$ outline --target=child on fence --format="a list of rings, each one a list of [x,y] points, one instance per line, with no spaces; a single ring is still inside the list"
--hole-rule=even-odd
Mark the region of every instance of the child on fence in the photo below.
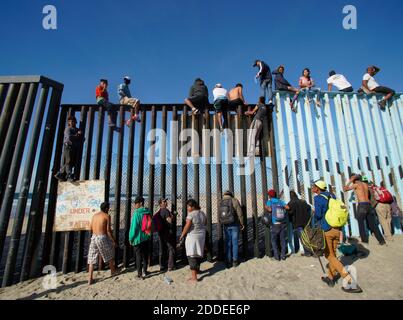
[[[311,102],[310,95],[311,93],[316,92],[317,94],[317,98],[315,102],[318,107],[320,107],[321,103],[320,102],[320,92],[321,92],[320,88],[315,88],[315,83],[313,79],[310,74],[310,70],[309,68],[305,68],[302,73],[302,75],[299,80],[299,86],[301,89],[301,91],[305,91],[308,98],[309,102]]]
[[[130,126],[132,120],[139,122],[141,122],[139,111],[140,102],[139,99],[131,97],[131,93],[129,87],[131,81],[130,77],[126,76],[125,78],[124,76],[124,83],[119,85],[118,90],[119,100],[121,105],[130,105],[132,109],[132,114],[133,114],[126,122],[126,126]]]

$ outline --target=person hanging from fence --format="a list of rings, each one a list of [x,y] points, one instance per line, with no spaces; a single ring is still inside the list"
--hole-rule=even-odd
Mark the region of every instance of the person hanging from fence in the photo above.
[[[290,200],[288,204],[289,209],[288,213],[292,224],[293,233],[294,237],[294,252],[298,253],[300,249],[300,241],[302,232],[309,222],[311,218],[311,208],[309,204],[303,199],[299,199],[297,194],[293,189],[290,193]],[[312,256],[312,252],[307,248],[303,246],[304,251],[303,256],[310,257]]]
[[[67,179],[72,182],[76,181],[77,177],[76,176],[77,155],[81,144],[83,142],[83,138],[82,131],[76,127],[77,121],[73,115],[68,118],[68,125],[65,129],[64,134],[63,146],[62,163],[61,168],[57,174],[54,177],[60,181],[67,181]]]
[[[187,212],[186,223],[184,228],[179,239],[181,244],[185,240],[186,255],[190,266],[191,274],[191,278],[187,280],[194,282],[198,282],[198,278],[197,276],[200,271],[200,267],[204,254],[206,233],[206,229],[207,219],[205,213],[201,209],[198,203],[193,199],[189,199],[186,204],[187,206]]]
[[[366,72],[363,77],[362,85],[362,89],[363,89],[365,93],[380,93],[385,95],[378,103],[379,107],[383,110],[385,109],[388,102],[391,102],[391,100],[395,94],[394,90],[384,86],[380,86],[373,77],[381,70],[377,67],[373,65],[367,68]]]
[[[222,133],[224,129],[228,128],[227,120],[228,104],[228,94],[227,89],[223,88],[221,84],[216,84],[213,90],[214,102],[214,107],[216,112],[216,116],[218,120],[219,128],[219,129]]]
[[[298,98],[299,90],[291,85],[284,77],[284,73],[285,69],[283,65],[280,65],[277,69],[276,71],[273,71],[273,75],[275,75],[275,89],[279,91],[288,91],[294,93],[294,95],[290,103],[291,110],[295,112],[297,111],[295,107],[294,109],[294,104]]]
[[[352,174],[346,186],[343,187],[344,191],[354,191],[357,199],[358,205],[356,213],[356,218],[358,222],[360,236],[362,245],[367,248],[369,240],[365,225],[366,223],[369,230],[374,234],[380,245],[384,245],[385,241],[377,225],[375,216],[372,209],[369,197],[369,186],[361,181],[362,176],[357,174]]]
[[[254,116],[253,120],[248,131],[248,147],[247,156],[249,157],[260,156],[261,152],[260,148],[261,144],[261,138],[263,130],[263,122],[265,121],[267,112],[265,103],[264,102],[265,100],[263,96],[261,96],[257,104],[253,110],[247,111],[246,110],[245,115],[250,116]]]
[[[137,196],[134,202],[134,211],[132,217],[129,234],[129,241],[132,246],[134,246],[134,250],[136,262],[137,278],[144,280],[149,274],[147,270],[148,266],[148,261],[150,245],[150,241],[152,230],[152,215],[149,209],[145,208],[144,205],[145,201],[143,197]]]
[[[123,80],[125,82],[121,84],[120,84],[118,88],[118,92],[119,100],[121,105],[128,105],[132,108],[130,117],[126,122],[126,126],[130,126],[132,120],[134,121],[141,122],[139,111],[140,104],[140,100],[136,98],[132,97],[131,92],[129,86],[131,84],[131,80],[129,76],[125,76]]]
[[[238,252],[239,231],[244,230],[245,226],[242,209],[238,199],[235,198],[232,192],[228,190],[229,191],[225,191],[222,199],[219,204],[219,213],[218,215],[220,223],[224,226],[225,243],[226,263],[226,268],[236,267],[239,265]]]
[[[197,78],[192,86],[191,86],[188,98],[185,99],[185,104],[191,108],[192,112],[192,114],[197,115],[200,111],[200,109],[203,109],[209,105],[208,95],[208,89],[203,80],[199,78]]]
[[[321,103],[320,94],[321,96],[321,89],[315,87],[315,82],[313,78],[311,76],[311,72],[309,68],[305,68],[302,73],[302,75],[299,79],[299,86],[301,89],[301,91],[304,91],[310,103],[312,101],[310,96],[311,94],[316,92],[317,97],[315,101],[316,105],[316,106],[320,107]]]
[[[155,229],[158,233],[159,239],[159,257],[160,271],[171,271],[175,269],[176,252],[175,243],[176,236],[174,233],[174,226],[176,222],[176,217],[171,212],[168,208],[168,198],[164,198],[159,200],[159,210],[154,214],[153,219]]]
[[[113,105],[110,103],[109,99],[109,95],[107,90],[108,86],[108,80],[106,79],[101,79],[99,84],[96,88],[96,98],[97,104],[105,108],[108,114],[108,123],[109,127],[113,128],[118,131],[119,129],[116,127],[117,111],[113,109]]]
[[[332,87],[334,86],[341,92],[353,92],[354,90],[351,84],[346,78],[343,74],[338,74],[333,70],[329,72],[329,76],[327,80],[328,88],[328,92],[332,91]]]
[[[235,87],[230,90],[228,94],[229,100],[229,106],[230,108],[234,108],[236,110],[237,107],[240,106],[243,108],[247,106],[247,104],[243,94],[243,86],[241,83],[237,83]]]
[[[282,260],[286,260],[287,243],[286,239],[287,233],[287,225],[289,217],[287,211],[291,209],[282,199],[277,198],[277,194],[275,190],[272,189],[268,191],[269,198],[265,206],[265,210],[270,213],[271,219],[271,229],[272,245],[273,249],[274,259],[278,261]]]
[[[259,79],[260,89],[260,96],[264,96],[264,103],[266,103],[266,97],[268,100],[268,104],[269,106],[273,106],[273,100],[272,81],[272,77],[271,70],[268,64],[261,60],[256,59],[252,67],[258,67],[259,69],[258,73],[256,74],[255,79]]]
[[[100,207],[100,212],[93,215],[90,226],[91,240],[88,253],[89,277],[88,283],[90,286],[93,282],[93,277],[94,265],[97,264],[100,257],[105,263],[109,264],[112,276],[116,275],[119,271],[116,269],[115,260],[115,252],[114,248],[116,248],[117,244],[113,236],[111,226],[111,219],[109,212],[110,207],[109,203],[102,203]]]
[[[327,191],[327,185],[325,181],[317,180],[312,185],[312,192],[315,194],[314,199],[314,216],[324,232],[325,242],[325,257],[328,261],[328,274],[326,277],[322,276],[321,278],[329,287],[333,287],[341,276],[347,284],[352,285],[347,288],[343,286],[342,290],[348,293],[361,293],[362,289],[357,284],[353,286],[355,281],[343,265],[337,258],[336,251],[338,247],[342,231],[342,227],[348,222],[348,211],[346,206],[341,201],[336,199],[336,196],[332,193]]]

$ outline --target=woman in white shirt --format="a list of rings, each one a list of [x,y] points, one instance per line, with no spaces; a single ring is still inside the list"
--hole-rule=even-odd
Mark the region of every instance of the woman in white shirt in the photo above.
[[[363,77],[362,86],[364,90],[364,91],[369,92],[385,94],[385,97],[378,102],[379,107],[383,110],[385,109],[387,102],[391,100],[396,92],[394,90],[387,87],[381,86],[375,81],[374,77],[375,73],[376,75],[380,70],[381,69],[375,66],[370,66],[367,68],[367,72]]]

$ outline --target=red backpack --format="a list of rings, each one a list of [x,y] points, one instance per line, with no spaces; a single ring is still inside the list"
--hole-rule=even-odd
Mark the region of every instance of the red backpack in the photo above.
[[[385,203],[389,204],[393,202],[393,197],[391,193],[385,188],[380,186],[373,186],[372,189],[374,192],[374,194],[375,200],[379,202],[380,203]]]
[[[142,232],[143,232],[148,235],[151,235],[152,231],[152,220],[151,215],[147,214],[144,214],[142,220],[142,226],[141,228]]]

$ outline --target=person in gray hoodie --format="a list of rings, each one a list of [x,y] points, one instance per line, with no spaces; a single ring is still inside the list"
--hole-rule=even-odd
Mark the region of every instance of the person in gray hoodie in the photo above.
[[[190,89],[189,96],[185,100],[185,104],[191,108],[192,110],[192,114],[198,114],[202,108],[206,107],[209,103],[208,96],[208,89],[203,80],[199,78],[197,78],[194,83]]]

